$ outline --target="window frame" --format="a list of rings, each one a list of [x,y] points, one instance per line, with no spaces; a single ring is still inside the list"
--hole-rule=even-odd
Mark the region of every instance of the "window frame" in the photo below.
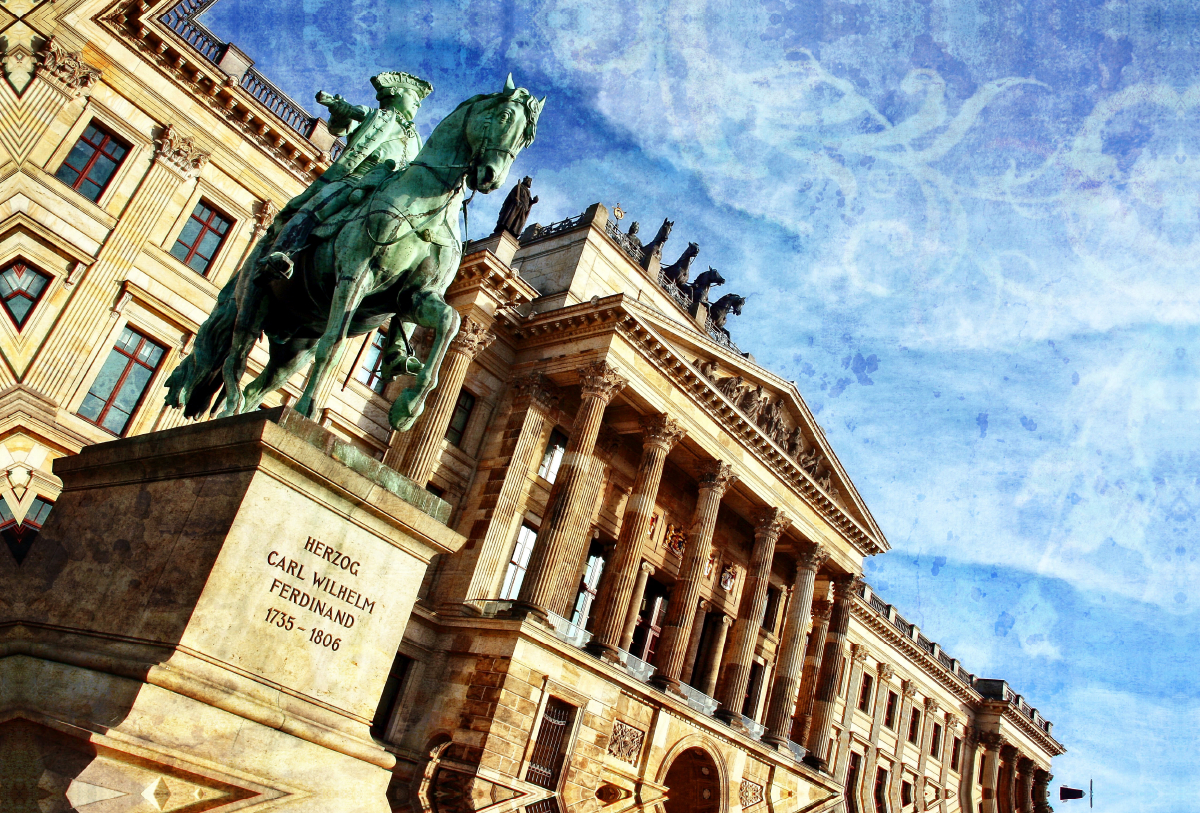
[[[940,761],[940,754],[943,736],[943,729],[940,723],[934,721],[932,730],[929,754]]]
[[[167,252],[190,271],[208,279],[216,268],[220,254],[230,240],[231,236],[236,230],[238,220],[216,205],[208,197],[201,195],[196,201],[189,212],[175,231],[175,238]],[[216,233],[219,239],[211,254],[207,259],[203,270],[199,270],[190,264],[191,259],[197,255],[197,249],[208,232]],[[186,256],[181,258],[174,253],[177,245],[188,245],[182,242],[181,237],[193,219],[201,223],[201,227],[188,249]],[[223,233],[212,228],[210,224],[215,217],[227,222],[227,227]],[[202,206],[210,210],[209,222],[201,222],[197,216],[197,211]]]
[[[519,595],[532,553],[537,543],[538,530],[530,522],[522,522],[518,530],[502,579],[499,594],[499,600],[506,601],[516,600]],[[522,553],[522,544],[528,545],[524,553],[524,564],[517,563],[517,556]],[[510,574],[515,572],[519,574],[510,579]],[[522,538],[525,531],[529,532],[525,539]]]
[[[549,434],[537,472],[538,476],[550,484],[554,483],[561,465],[562,460],[565,456],[565,451],[570,439],[570,434],[556,426]],[[553,445],[556,435],[562,435],[561,451],[556,454],[552,451],[561,448]]]
[[[108,194],[115,186],[131,157],[135,153],[137,144],[126,135],[118,133],[118,128],[112,125],[93,110],[89,116],[81,116],[82,124],[77,131],[73,128],[64,141],[65,149],[51,174],[57,181],[70,188],[91,203],[102,207]],[[124,147],[125,153],[115,164],[112,172],[98,191],[95,198],[90,197],[79,189],[101,153],[106,140]],[[89,127],[94,127],[106,135],[98,148],[93,145],[94,151],[81,172],[68,163],[68,160],[80,142],[84,140]],[[74,182],[69,182],[58,176],[64,166],[80,173]]]
[[[171,351],[170,345],[154,337],[150,332],[125,322],[110,341],[107,351],[92,370],[90,382],[74,412],[77,417],[89,424],[115,437],[127,437],[135,424],[148,394],[151,390]],[[120,432],[115,432],[102,424],[132,369],[135,364],[150,368],[150,374],[137,400],[131,408],[126,421]],[[95,419],[86,416],[81,412],[96,382],[113,352],[126,356],[126,364]],[[150,367],[136,358],[144,341],[161,348],[162,352],[154,366]],[[126,330],[141,338],[133,353],[120,349],[119,344]]]
[[[957,772],[960,770],[961,760],[961,747],[962,741],[960,737],[954,737],[952,745],[952,749],[949,769]]]
[[[897,708],[899,701],[899,697],[896,692],[889,689],[885,709],[883,725],[891,731],[896,731]]]
[[[456,448],[463,450],[462,444],[466,437],[466,431],[470,425],[475,409],[479,402],[479,398],[463,386],[456,397],[444,439]],[[455,422],[460,414],[464,414],[461,427],[455,427]],[[462,411],[464,397],[470,399],[470,403],[465,409],[465,415]],[[451,432],[458,432],[457,440],[451,438]]]
[[[908,730],[906,739],[908,743],[919,746],[922,721],[922,714],[920,709],[913,707],[910,711]]]
[[[46,281],[35,297],[31,297],[14,289],[12,296],[6,297],[0,292],[0,305],[8,316],[15,330],[20,334],[29,325],[39,304],[44,300],[56,277],[18,254],[0,267],[0,277],[13,267],[20,265],[33,274],[42,278]],[[22,322],[18,322],[9,305],[11,300],[22,295],[32,300]]]
[[[387,383],[382,376],[382,366],[387,343],[387,329],[380,327],[366,337],[362,348],[356,360],[354,369],[350,377],[377,395],[383,396]],[[374,365],[369,372],[367,369],[366,360],[378,341],[379,353],[375,356]],[[365,371],[367,380],[362,377]]]
[[[875,689],[874,678],[872,675],[864,673],[861,680],[859,697],[856,706],[857,710],[870,714],[871,708],[871,700]]]

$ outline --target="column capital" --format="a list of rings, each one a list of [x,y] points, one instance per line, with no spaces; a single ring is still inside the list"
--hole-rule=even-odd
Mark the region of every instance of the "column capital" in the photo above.
[[[486,326],[470,317],[465,317],[462,321],[458,332],[449,344],[448,352],[463,354],[472,360],[495,339],[495,334]]]
[[[999,751],[1002,746],[1007,745],[1007,740],[1000,735],[999,732],[978,730],[977,735],[977,741],[984,746],[985,750],[990,751]]]
[[[1001,743],[1000,747],[1002,757],[1010,762],[1015,762],[1020,753],[1019,749],[1009,741],[1001,737]]]
[[[880,680],[886,682],[891,680],[895,675],[895,669],[889,664],[881,661],[877,665],[876,670]]]
[[[842,603],[850,600],[853,594],[857,591],[857,587],[861,579],[857,574],[839,574],[833,577],[832,581],[835,597],[835,602]]]
[[[924,701],[924,707],[928,715],[929,714],[936,714],[941,710],[938,702],[933,697],[927,697]]]
[[[755,512],[755,534],[757,538],[765,538],[773,544],[779,536],[791,523],[790,519],[786,517],[782,508],[776,507],[767,507]]]
[[[723,626],[730,626],[735,620],[735,618],[726,613],[722,612],[718,614],[717,623]]]
[[[536,371],[514,379],[512,385],[518,398],[526,398],[535,403],[544,410],[548,410],[558,405],[560,398],[552,382],[541,371]]]
[[[705,599],[701,599],[698,605],[700,611],[707,613],[712,609],[712,605],[709,601]]]
[[[864,645],[856,643],[851,643],[851,657],[852,661],[861,663],[865,661],[870,653],[867,647]]]
[[[665,414],[656,414],[640,417],[639,424],[643,433],[643,442],[645,447],[658,446],[668,452],[684,437],[685,432],[676,421]]]
[[[739,478],[733,473],[732,468],[729,464],[719,460],[712,460],[702,465],[699,486],[701,491],[710,490],[716,492],[717,499],[723,496],[726,490]]]
[[[597,398],[608,404],[617,393],[626,386],[627,380],[619,374],[618,369],[602,360],[593,362],[583,367],[579,373],[582,394],[584,398]]]
[[[649,576],[653,576],[656,570],[655,566],[649,562],[643,561],[640,565],[640,570],[645,573]]]
[[[829,550],[824,546],[818,543],[813,543],[798,553],[797,558],[797,566],[798,570],[805,570],[816,571],[827,561],[830,555]]]
[[[832,613],[833,603],[826,599],[818,599],[813,601],[812,606],[812,615],[814,620],[829,621]]]
[[[901,684],[902,692],[903,697],[910,699],[915,697],[917,688],[915,682],[908,680],[903,680]]]

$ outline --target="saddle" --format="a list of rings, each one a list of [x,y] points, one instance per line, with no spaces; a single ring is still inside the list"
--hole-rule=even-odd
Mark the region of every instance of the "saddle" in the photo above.
[[[313,240],[321,241],[333,239],[344,225],[367,213],[362,210],[369,202],[372,193],[379,187],[390,180],[397,171],[395,161],[387,159],[371,169],[357,182],[347,196],[338,195],[317,212],[316,216],[320,224],[310,233]],[[457,248],[459,244],[443,219],[419,230],[418,235],[424,241],[438,245]],[[407,167],[398,171],[407,172]],[[408,223],[409,228],[414,224]]]

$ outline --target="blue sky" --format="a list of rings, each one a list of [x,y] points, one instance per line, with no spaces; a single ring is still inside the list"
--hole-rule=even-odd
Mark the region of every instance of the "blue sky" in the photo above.
[[[1200,811],[1196,758],[1200,621],[1195,516],[1200,497],[1200,429],[1197,425],[1200,239],[1200,84],[1195,75],[1200,11],[1184,0],[1020,3],[1013,0],[934,0],[851,4],[808,0],[690,3],[554,0],[539,3],[221,0],[204,18],[217,35],[238,43],[271,79],[310,107],[317,88],[370,102],[369,75],[394,68],[418,73],[436,86],[417,119],[424,133],[468,94],[499,89],[506,73],[548,100],[535,144],[520,157],[513,173],[531,174],[540,200],[530,219],[549,224],[595,202],[618,203],[651,234],[665,216],[675,220],[668,261],[691,240],[749,304],[729,325],[738,345],[798,384],[894,548],[866,566],[877,590],[975,673],[1007,679],[1051,720],[1070,753],[1056,760],[1054,785],[1097,783],[1097,811]],[[501,195],[474,204],[472,232],[491,227]]]

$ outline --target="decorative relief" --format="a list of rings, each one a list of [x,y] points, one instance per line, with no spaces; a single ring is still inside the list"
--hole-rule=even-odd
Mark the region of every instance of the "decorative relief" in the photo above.
[[[852,642],[851,647],[851,659],[855,662],[865,662],[869,654],[869,650],[866,646]]]
[[[901,684],[902,694],[905,698],[911,699],[915,697],[917,688],[915,682],[908,680],[903,680]]]
[[[709,556],[704,568],[704,578],[710,578],[715,567],[718,557],[717,551],[712,551]]]
[[[265,200],[259,205],[257,213],[255,214],[254,237],[257,237],[266,231],[270,227],[278,213],[278,209],[271,200]]]
[[[631,765],[636,765],[640,757],[645,737],[645,732],[627,724],[618,719],[614,721],[613,730],[607,748],[607,753]]]
[[[654,534],[656,530],[660,515],[657,513],[653,513],[649,525],[647,533],[647,538],[653,538]]]
[[[173,124],[165,126],[159,138],[154,141],[156,148],[156,156],[189,177],[198,173],[208,161],[210,156],[199,149],[192,138],[185,136]]]
[[[891,665],[883,662],[877,663],[877,673],[881,681],[890,681],[895,675],[895,670]]]
[[[739,792],[739,796],[741,807],[745,809],[762,802],[764,797],[763,786],[755,783],[747,779],[743,779],[740,786]]]
[[[673,524],[669,524],[664,535],[664,544],[671,553],[682,559],[686,546],[687,539],[686,534],[682,527]]]
[[[87,65],[83,60],[81,51],[70,52],[63,48],[52,36],[36,56],[38,72],[51,77],[78,96],[89,90],[100,79],[101,73]]]
[[[722,567],[719,581],[720,587],[727,592],[732,590],[736,583],[737,579],[737,566],[733,564],[727,564]]]
[[[928,714],[935,714],[940,711],[940,706],[936,700],[931,697],[927,697],[924,701],[924,708]]]

